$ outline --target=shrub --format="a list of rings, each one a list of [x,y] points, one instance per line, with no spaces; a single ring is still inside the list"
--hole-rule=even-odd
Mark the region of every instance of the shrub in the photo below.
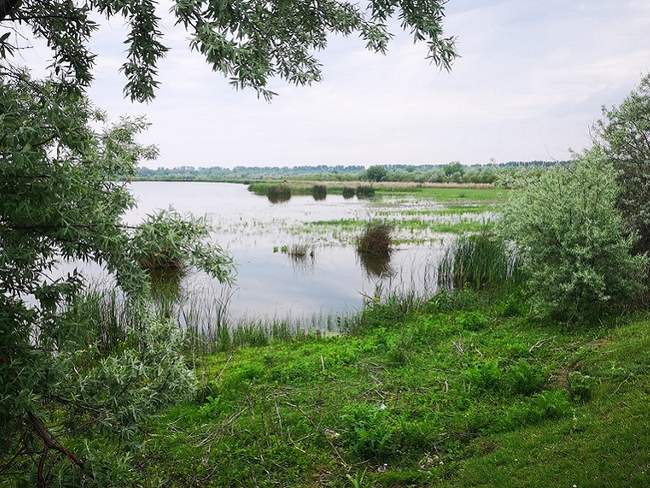
[[[342,190],[342,194],[343,198],[348,199],[354,197],[356,193],[356,189],[353,187],[344,187]]]
[[[482,231],[481,233],[472,235],[462,234],[452,245],[447,248],[443,257],[438,266],[438,286],[445,289],[470,287],[476,289],[503,285],[507,280],[517,281],[520,275],[514,253],[508,247],[504,239],[487,231]]]
[[[189,266],[195,266],[205,271],[222,282],[230,282],[232,275],[232,260],[223,249],[212,243],[207,242],[211,229],[204,218],[183,217],[173,209],[159,211],[149,216],[137,229],[132,238],[134,257],[138,264],[147,271],[155,291],[162,291],[158,294],[166,297],[169,291],[171,295],[180,285],[180,278]]]
[[[365,171],[364,175],[364,179],[371,181],[377,181],[375,182],[383,181],[387,176],[387,170],[383,166],[375,165],[376,166],[371,166]]]
[[[370,222],[366,227],[363,233],[359,238],[357,242],[357,252],[360,254],[375,255],[382,256],[389,255],[392,251],[392,228],[389,224],[374,222]]]
[[[327,195],[327,187],[324,185],[314,185],[312,188],[312,195],[315,200],[322,200],[326,199]]]
[[[566,320],[583,320],[616,308],[638,296],[644,290],[640,280],[645,274],[647,257],[632,255],[635,238],[625,232],[623,220],[615,205],[619,193],[614,169],[598,150],[592,150],[569,167],[550,169],[524,188],[514,193],[504,210],[501,228],[504,236],[515,241],[524,263],[528,279],[528,292],[537,311],[551,314]]]

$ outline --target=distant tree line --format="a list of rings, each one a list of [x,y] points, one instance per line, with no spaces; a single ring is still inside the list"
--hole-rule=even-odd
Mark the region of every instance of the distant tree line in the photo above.
[[[421,165],[401,164],[374,165],[366,169],[360,165],[338,165],[294,166],[251,167],[237,166],[233,168],[183,166],[172,168],[160,167],[156,169],[141,167],[138,171],[138,178],[145,180],[208,181],[246,181],[264,179],[291,179],[336,180],[343,181],[360,180],[398,182],[403,181],[424,182],[487,183],[496,183],[502,180],[509,181],[513,175],[522,172],[537,172],[559,165],[566,165],[568,161],[512,161],[504,163],[495,163],[466,165],[456,162],[445,164],[427,164]]]

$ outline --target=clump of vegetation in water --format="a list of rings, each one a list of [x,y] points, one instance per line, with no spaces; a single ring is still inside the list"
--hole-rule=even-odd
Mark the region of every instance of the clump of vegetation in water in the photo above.
[[[204,270],[214,277],[223,282],[229,281],[231,276],[232,262],[229,256],[217,245],[206,241],[210,234],[210,227],[204,218],[183,217],[177,212],[170,209],[151,214],[137,229],[132,238],[135,259],[139,265],[147,271],[152,279],[166,276],[183,274],[189,266],[194,265]]]
[[[353,187],[346,187],[348,186],[344,187],[343,186],[342,193],[343,198],[348,199],[353,198],[356,194],[356,189]]]
[[[375,194],[375,188],[370,185],[361,185],[356,188],[356,194],[358,198],[370,198],[374,196]]]
[[[357,251],[360,255],[381,256],[386,256],[391,254],[392,250],[392,228],[389,224],[381,222],[370,222],[366,227],[363,233],[359,238],[357,242]]]
[[[324,185],[314,185],[312,188],[312,195],[315,201],[316,200],[322,200],[326,199],[327,195],[327,187]]]
[[[392,253],[389,252],[384,254],[366,253],[358,253],[359,260],[362,267],[369,276],[381,277],[393,274],[393,270],[390,264],[391,262]]]
[[[292,194],[290,185],[280,184],[282,185],[272,185],[267,187],[265,191],[268,199],[271,203],[278,203],[285,202],[291,199]]]
[[[445,289],[470,287],[476,289],[503,285],[507,280],[518,278],[519,274],[516,268],[516,262],[515,255],[503,239],[486,230],[476,234],[463,234],[450,246],[446,250],[444,255],[438,266],[438,286]]]

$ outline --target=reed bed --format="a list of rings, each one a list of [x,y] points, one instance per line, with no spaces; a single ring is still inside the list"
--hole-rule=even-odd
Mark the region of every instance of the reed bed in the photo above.
[[[509,282],[515,282],[521,280],[521,274],[514,250],[501,238],[485,230],[477,234],[463,234],[447,249],[438,267],[438,286],[443,289],[466,288],[466,287],[478,289],[501,286]]]

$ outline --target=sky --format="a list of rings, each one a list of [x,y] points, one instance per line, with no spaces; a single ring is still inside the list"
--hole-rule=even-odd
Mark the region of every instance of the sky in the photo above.
[[[98,56],[94,82],[89,93],[94,102],[115,117],[121,114],[145,114],[152,125],[141,142],[158,144],[160,157],[144,166],[284,166],[322,164],[370,164],[393,163],[432,164],[460,161],[466,164],[530,160],[561,160],[589,146],[591,125],[599,118],[601,106],[618,104],[650,69],[650,3],[646,0],[450,0],[447,6],[445,33],[456,36],[460,56],[448,74],[425,61],[426,46],[413,43],[409,36],[394,28],[396,36],[385,56],[368,52],[358,37],[332,37],[327,49],[318,55],[323,64],[323,81],[310,87],[293,87],[277,79],[270,87],[280,94],[269,104],[250,91],[235,91],[221,74],[212,72],[199,53],[189,51],[187,33],[177,26],[164,1],[159,11],[166,43],[171,49],[159,67],[161,86],[153,103],[135,104],[123,97],[124,78],[118,71],[125,59],[124,45],[125,29],[120,21],[103,22],[90,47]]]

